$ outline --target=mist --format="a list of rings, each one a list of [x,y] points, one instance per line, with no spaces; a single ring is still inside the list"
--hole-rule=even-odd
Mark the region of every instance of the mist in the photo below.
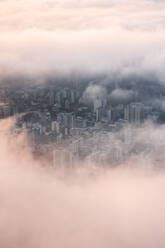
[[[0,1],[0,30],[3,34],[0,38],[0,51],[1,55],[0,62],[0,72],[1,78],[7,75],[22,75],[32,77],[34,81],[38,78],[43,78],[49,75],[56,77],[58,75],[67,75],[76,72],[84,74],[96,74],[105,73],[109,75],[120,75],[121,78],[131,74],[142,75],[147,79],[150,75],[154,75],[157,81],[164,82],[165,41],[164,20],[165,6],[163,1],[129,1],[125,0],[113,1],[64,1],[45,0],[29,1],[4,0],[6,1]]]
[[[165,248],[165,242],[164,230],[165,224],[165,201],[164,197],[165,179],[164,161],[165,139],[165,124],[159,125],[148,119],[139,127],[129,124],[117,132],[103,133],[97,133],[93,142],[90,137],[84,139],[84,145],[90,154],[85,160],[77,159],[73,167],[69,168],[64,164],[53,163],[49,156],[35,156],[26,131],[20,130],[16,124],[21,111],[17,115],[0,121],[0,247],[5,248],[85,248],[148,248]],[[164,119],[165,107],[164,97],[165,91],[165,6],[164,0],[101,0],[18,0],[0,0],[0,88],[7,87],[7,94],[14,89],[12,93],[24,86],[28,87],[42,85],[47,87],[52,83],[63,86],[63,84],[74,87],[74,83],[81,88],[81,102],[91,106],[97,100],[103,103],[107,99],[110,103],[108,108],[122,104],[128,104],[132,101],[145,103],[147,107],[151,107],[161,113]],[[111,152],[121,158],[114,165],[110,159]],[[97,154],[104,160],[98,159]]]
[[[128,158],[119,167],[113,167],[109,164],[107,168],[93,164],[83,165],[81,161],[77,162],[76,167],[69,170],[54,169],[51,164],[40,159],[36,160],[32,154],[25,134],[13,134],[11,131],[15,122],[12,118],[7,120],[1,121],[0,126],[1,135],[0,152],[1,159],[0,168],[0,179],[1,183],[0,192],[1,201],[0,208],[0,227],[1,231],[0,236],[0,245],[7,248],[14,247],[23,247],[27,248],[38,247],[63,247],[117,247],[121,248],[134,247],[164,247],[165,243],[164,232],[165,218],[164,209],[165,205],[164,194],[165,178],[164,167],[157,167],[153,166],[154,156],[150,156],[150,160],[147,160],[147,155],[143,152],[140,160],[136,157]],[[134,142],[137,143],[146,141],[146,145],[154,145],[158,149],[153,153],[161,152],[164,145],[165,126],[159,127],[147,124],[145,128],[139,129],[134,137]]]

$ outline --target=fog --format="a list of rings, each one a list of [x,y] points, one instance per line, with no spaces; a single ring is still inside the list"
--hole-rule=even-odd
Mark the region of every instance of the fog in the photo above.
[[[165,220],[165,215],[164,211],[165,203],[164,197],[165,176],[163,167],[159,168],[153,167],[152,155],[149,162],[146,160],[146,156],[142,156],[139,160],[135,157],[124,161],[119,167],[103,169],[101,164],[94,169],[94,165],[83,165],[77,162],[76,169],[59,171],[51,167],[50,163],[34,159],[24,134],[12,134],[14,121],[9,119],[0,122],[1,139],[0,148],[0,155],[1,159],[0,168],[0,180],[1,182],[0,193],[1,202],[0,207],[0,246],[6,248],[21,247],[28,248],[57,247],[62,248],[69,247],[73,248],[80,247],[117,247],[121,248],[136,247],[156,247],[163,248],[165,244],[164,230]],[[151,124],[147,131],[145,127],[137,131],[138,132],[135,136],[135,142],[147,140],[147,143],[154,144],[159,151],[164,145],[165,128],[163,125],[160,129]]]
[[[114,146],[119,148],[126,155],[117,167],[110,163],[103,166],[101,160],[96,162],[91,160],[77,161],[75,167],[60,169],[57,164],[52,167],[52,161],[47,160],[43,157],[36,158],[32,152],[26,133],[17,133],[15,129],[15,117],[0,121],[0,247],[5,248],[78,248],[133,248],[165,248],[164,230],[165,226],[165,204],[164,193],[165,183],[164,160],[165,136],[165,125],[159,126],[148,121],[140,128],[129,127],[111,135]],[[4,86],[6,78],[14,82],[25,83],[45,82],[47,78],[85,77],[97,79],[94,81],[89,81],[84,90],[81,100],[90,104],[97,98],[102,100],[109,96],[113,103],[128,103],[133,98],[165,111],[164,93],[165,79],[165,1],[143,0],[78,0],[0,0],[0,81]],[[102,155],[107,156],[111,145],[109,137],[105,137],[102,143]],[[125,144],[121,138],[131,134],[132,142]],[[86,145],[91,150],[90,142],[87,138]]]
[[[110,74],[114,73],[118,74],[122,77],[133,73],[147,76],[151,74],[155,76],[158,81],[164,82],[165,40],[164,22],[165,5],[163,1],[136,1],[123,0],[115,1],[76,1],[72,0],[68,1],[43,0],[31,1],[19,0],[6,0],[0,2],[0,29],[1,33],[0,42],[0,72],[1,78],[6,75],[22,75],[40,77],[48,75],[56,76],[71,73],[74,71],[85,73],[103,73]]]

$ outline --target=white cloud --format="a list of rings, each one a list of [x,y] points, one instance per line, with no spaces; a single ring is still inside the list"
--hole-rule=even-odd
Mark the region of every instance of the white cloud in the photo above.
[[[112,27],[116,26],[121,27],[149,29],[157,28],[159,26],[164,26],[165,22],[164,18],[165,8],[165,4],[152,1],[140,0],[141,1],[120,0],[116,1],[86,0],[82,1],[70,0],[55,1],[51,0],[37,0],[33,1],[31,0],[27,1],[23,0],[19,1],[15,0],[0,1],[0,29],[14,30],[27,29],[35,27],[41,29],[45,29],[49,30],[62,28],[65,29],[96,29]]]
[[[164,27],[165,21],[165,3],[161,2],[143,0],[139,1],[122,0],[114,1],[84,0],[80,1],[72,0],[63,1],[43,0],[28,1],[22,0],[6,0],[0,2],[0,30],[1,34],[0,41],[0,51],[1,55],[0,60],[0,73],[24,73],[31,74],[48,73],[58,71],[71,71],[76,70],[97,72],[102,71],[112,72],[118,69],[125,73],[141,70],[148,70],[152,69],[164,79],[164,75],[165,31]]]

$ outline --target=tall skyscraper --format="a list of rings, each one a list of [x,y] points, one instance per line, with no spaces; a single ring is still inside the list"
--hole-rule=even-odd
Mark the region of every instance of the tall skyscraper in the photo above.
[[[131,103],[127,105],[126,105],[124,109],[124,119],[130,122],[130,123],[134,123],[137,124],[142,122],[144,117],[144,105],[141,103]]]

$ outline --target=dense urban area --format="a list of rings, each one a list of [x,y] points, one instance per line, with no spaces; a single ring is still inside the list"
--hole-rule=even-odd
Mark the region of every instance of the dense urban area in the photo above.
[[[159,107],[155,107],[148,103],[141,102],[135,95],[128,99],[123,98],[122,89],[118,88],[109,89],[109,94],[95,82],[91,82],[80,87],[80,84],[58,84],[53,82],[45,84],[41,83],[33,84],[18,85],[13,87],[9,86],[1,86],[0,95],[1,99],[0,112],[0,117],[5,118],[13,116],[17,119],[16,123],[16,132],[26,132],[29,142],[33,150],[36,154],[44,151],[52,157],[53,165],[59,164],[63,165],[66,164],[72,167],[77,159],[85,160],[90,163],[93,161],[104,164],[112,164],[120,163],[128,154],[137,152],[137,147],[133,147],[133,138],[137,129],[146,121],[158,122],[162,113]],[[114,100],[114,94],[111,94],[111,91],[118,92],[119,99]]]

